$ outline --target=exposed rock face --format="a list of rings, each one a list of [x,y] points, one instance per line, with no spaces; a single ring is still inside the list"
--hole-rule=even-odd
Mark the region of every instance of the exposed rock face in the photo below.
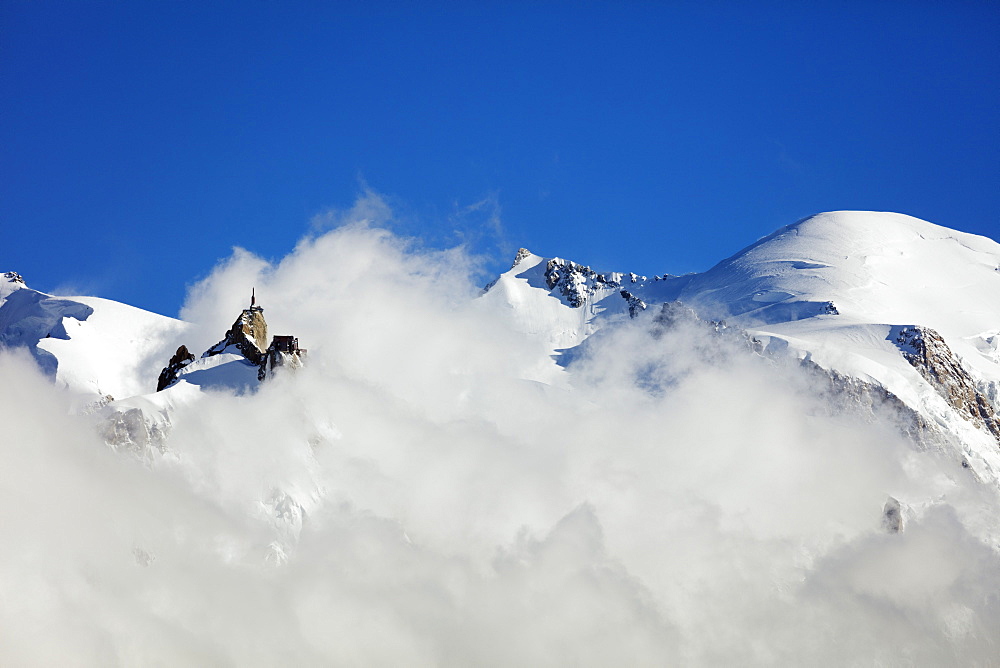
[[[974,380],[940,335],[933,329],[919,326],[894,327],[890,336],[905,358],[938,393],[963,417],[979,427],[988,430],[1000,445],[1000,419],[987,396],[982,393]]]
[[[286,335],[277,335],[267,344],[267,324],[263,315],[263,310],[252,297],[250,307],[243,310],[223,339],[203,353],[202,358],[223,354],[239,354],[245,361],[238,359],[234,362],[240,366],[247,364],[257,368],[256,379],[262,381],[280,367],[297,368],[303,366],[306,350],[299,348],[297,337]],[[181,345],[158,377],[157,392],[175,384],[181,375],[203,372],[202,365],[186,347]],[[196,366],[185,370],[191,363]]]
[[[518,250],[513,262],[510,269],[512,269],[519,265],[521,261],[532,254],[528,249],[522,247]]]
[[[156,556],[152,553],[139,547],[136,547],[132,549],[136,565],[143,567],[148,567],[156,560]]]
[[[681,323],[697,323],[711,326],[716,331],[720,330],[716,323],[711,323],[700,318],[695,310],[680,301],[673,301],[671,302],[665,302],[661,305],[660,310],[654,318],[654,322],[660,329],[665,330],[675,327]],[[717,323],[722,325],[724,328],[724,323]]]
[[[738,343],[739,348],[744,348],[756,354],[760,354],[764,351],[761,341],[749,334],[741,328],[729,327],[724,320],[703,320],[694,309],[679,301],[663,302],[660,309],[653,319],[654,324],[653,335],[657,339],[667,331],[685,323],[692,324],[703,330],[706,336],[718,336]]]
[[[876,383],[869,382],[822,367],[807,357],[798,364],[815,378],[812,386],[830,399],[826,404],[832,414],[849,414],[867,422],[889,420],[900,433],[922,448],[936,446],[946,440],[946,436],[893,393]],[[667,332],[678,327],[693,326],[707,338],[720,337],[736,344],[735,350],[741,349],[756,355],[766,355],[761,341],[741,328],[728,326],[723,320],[708,321],[699,317],[696,311],[682,302],[664,302],[654,318],[653,338],[660,338]]]
[[[893,534],[902,532],[904,527],[904,523],[901,505],[899,501],[893,497],[889,496],[883,507],[882,526],[885,531]]]
[[[602,290],[620,290],[623,275],[619,273],[598,274],[588,266],[580,265],[574,262],[553,258],[547,263],[545,273],[546,283],[549,290],[558,290],[572,307],[579,308],[586,302],[587,298]]]
[[[633,273],[625,274],[617,272],[598,273],[590,267],[559,258],[554,258],[547,261],[544,272],[545,284],[547,289],[559,295],[565,303],[574,308],[581,308],[593,296],[605,296],[611,292],[618,292],[621,297],[627,301],[630,317],[634,317],[647,307],[646,303],[627,290],[622,285],[646,282],[647,277]],[[519,248],[511,266],[512,271],[525,259],[533,254],[527,248]],[[497,282],[493,281],[484,287],[484,292],[488,292]],[[658,276],[653,280],[660,280]]]
[[[167,365],[161,372],[158,378],[156,391],[158,392],[174,384],[177,380],[178,374],[181,369],[195,360],[195,356],[189,352],[185,345],[181,345],[170,359]]]
[[[102,396],[97,400],[85,406],[80,412],[85,415],[92,415],[98,412],[109,404],[115,401],[115,399],[110,393]]]
[[[15,283],[24,284],[24,280],[22,276],[16,272],[11,271],[3,273],[3,276],[9,281]]]
[[[850,412],[869,422],[875,420],[878,416],[891,418],[899,432],[921,447],[928,447],[939,443],[945,438],[935,427],[931,425],[916,411],[908,406],[897,396],[879,384],[866,381],[821,367],[810,359],[806,358],[800,362],[801,367],[814,375],[818,388],[835,401],[831,403],[836,413]]]
[[[212,356],[223,352],[231,346],[235,346],[249,361],[256,365],[262,364],[268,346],[267,325],[263,315],[263,309],[258,306],[253,306],[244,310],[227,333],[224,339],[210,348],[203,356]]]
[[[622,289],[620,292],[621,296],[625,299],[628,304],[628,309],[630,318],[634,318],[648,307],[645,302],[631,294],[628,290]]]
[[[124,449],[141,456],[148,455],[154,449],[162,453],[165,448],[166,433],[165,426],[148,422],[140,408],[132,408],[125,411],[117,411],[110,415],[101,426],[101,434],[105,442],[114,449]]]

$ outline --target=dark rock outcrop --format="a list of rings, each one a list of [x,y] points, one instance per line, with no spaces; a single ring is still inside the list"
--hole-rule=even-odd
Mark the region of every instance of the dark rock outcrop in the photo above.
[[[657,327],[654,331],[654,337],[658,334],[678,326],[683,323],[696,323],[701,326],[717,331],[725,327],[725,323],[703,320],[694,309],[680,301],[662,302],[659,312],[655,316],[653,321]]]
[[[580,265],[574,262],[555,258],[548,261],[545,273],[546,285],[550,291],[558,291],[569,305],[575,308],[581,307],[589,297],[602,290],[617,290],[621,288],[622,275],[617,273],[599,274],[587,266]]]
[[[882,516],[882,526],[885,531],[893,534],[902,532],[904,527],[904,520],[901,505],[899,501],[890,495],[884,504]]]
[[[246,361],[236,360],[241,364],[257,367],[257,380],[262,381],[280,367],[297,368],[303,366],[306,350],[299,348],[297,337],[286,335],[277,335],[268,343],[268,327],[263,315],[263,310],[252,296],[250,307],[243,310],[223,339],[203,353],[203,358],[226,353],[241,355]],[[158,377],[157,392],[176,383],[184,368],[195,361],[194,355],[182,344]],[[201,370],[195,368],[195,374]]]
[[[633,295],[626,289],[621,289],[620,294],[626,301],[628,305],[628,309],[630,318],[634,318],[636,317],[647,308],[647,304],[637,297]]]
[[[680,301],[663,302],[659,311],[653,319],[652,336],[658,338],[668,331],[686,325],[693,325],[704,337],[716,337],[720,339],[736,343],[738,349],[745,349],[756,354],[761,354],[763,350],[762,342],[741,328],[728,326],[724,320],[705,320],[691,307]]]
[[[963,417],[979,427],[988,430],[1000,445],[1000,418],[988,398],[982,393],[974,380],[941,336],[932,328],[917,326],[893,327],[890,338],[900,350],[904,357],[937,392],[941,397]]]
[[[185,345],[181,345],[170,359],[166,367],[163,368],[158,378],[156,391],[158,392],[174,384],[177,380],[180,370],[195,360],[195,356],[187,349]]]
[[[928,448],[939,444],[946,438],[937,428],[926,421],[921,414],[909,406],[896,395],[879,384],[863,380],[821,367],[808,357],[800,361],[800,366],[814,377],[814,387],[830,399],[829,406],[835,414],[852,414],[869,423],[880,419],[887,420],[894,425],[897,431],[920,448]]]

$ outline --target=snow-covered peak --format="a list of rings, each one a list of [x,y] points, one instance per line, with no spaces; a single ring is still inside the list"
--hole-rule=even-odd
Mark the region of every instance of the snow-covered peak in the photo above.
[[[839,315],[869,322],[916,323],[932,326],[946,336],[972,336],[1000,324],[1000,244],[987,238],[956,231],[899,213],[841,211],[816,215],[776,231],[689,281],[679,298],[718,308],[722,315],[737,316],[747,322],[775,323],[831,313],[830,303]]]
[[[554,349],[568,348],[579,344],[596,329],[594,318],[612,305],[615,313],[627,312],[628,303],[620,297],[622,281],[631,282],[630,276],[619,273],[600,273],[587,266],[557,257],[547,258],[534,254],[522,247],[516,255],[511,268],[487,287],[481,301],[489,308],[510,309],[519,328],[528,333],[543,338]]]
[[[30,288],[16,272],[6,272],[0,278],[0,346],[27,349],[45,372],[85,401],[110,394],[115,397],[130,396],[147,391],[148,376],[155,373],[164,352],[176,348],[176,340],[189,325],[180,321],[106,299],[80,296],[63,297],[49,295]]]
[[[1000,390],[1000,244],[988,238],[964,233],[899,213],[840,211],[815,215],[779,229],[702,273],[646,278],[628,274],[601,274],[575,262],[520,252],[514,266],[492,285],[481,300],[511,314],[513,322],[525,333],[538,336],[555,350],[575,347],[600,328],[614,326],[615,322],[659,312],[661,304],[679,302],[692,306],[706,320],[725,319],[765,346],[768,353],[796,357],[841,378],[852,378],[895,396],[934,430],[938,429],[966,445],[965,459],[985,478],[1000,479],[1000,458],[996,450]],[[934,343],[934,354],[916,355],[900,343],[899,332],[915,332]]]
[[[25,283],[21,275],[13,271],[7,271],[0,274],[0,306],[9,295],[15,291],[25,287]]]
[[[532,257],[539,258],[527,249],[522,247],[518,250],[516,254],[513,262],[511,266],[511,270],[515,268],[524,260],[528,258]]]

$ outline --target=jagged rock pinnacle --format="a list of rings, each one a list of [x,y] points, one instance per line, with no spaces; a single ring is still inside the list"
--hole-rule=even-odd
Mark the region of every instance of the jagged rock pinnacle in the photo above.
[[[242,356],[243,360],[238,359],[227,361],[222,364],[250,365],[257,368],[256,379],[262,381],[280,367],[294,369],[302,367],[307,350],[300,348],[296,337],[291,335],[276,335],[268,342],[268,327],[263,315],[263,308],[256,303],[255,289],[252,289],[249,307],[243,310],[223,339],[207,350],[201,358],[225,354]],[[161,372],[158,380],[157,392],[175,384],[182,376],[203,371],[217,366],[211,363],[204,364],[196,359],[183,344]]]
[[[195,360],[195,356],[189,351],[185,345],[181,345],[170,359],[167,365],[161,372],[158,378],[156,391],[158,392],[172,385],[177,379],[180,370]]]
[[[250,308],[244,309],[227,333],[224,339],[210,348],[203,356],[212,356],[223,352],[231,346],[235,346],[245,358],[256,365],[260,365],[264,358],[268,345],[268,335],[267,324],[264,318],[262,307],[252,304]]]
[[[512,269],[518,266],[524,259],[532,254],[528,249],[522,247],[518,250],[514,260],[511,266],[511,270]]]

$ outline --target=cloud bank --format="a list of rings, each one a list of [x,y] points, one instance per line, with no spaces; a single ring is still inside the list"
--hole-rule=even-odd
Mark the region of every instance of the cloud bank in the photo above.
[[[0,374],[9,390],[0,405],[0,521],[5,537],[0,566],[0,660],[14,665],[331,665],[846,665],[988,665],[995,660],[1000,624],[1000,500],[955,463],[905,442],[887,419],[864,420],[833,405],[797,367],[768,362],[690,325],[660,333],[642,317],[600,337],[564,372],[553,364],[539,343],[523,337],[476,301],[475,263],[460,249],[431,251],[386,230],[392,211],[370,196],[275,264],[238,250],[191,290],[182,316],[197,324],[188,347],[204,350],[228,328],[254,284],[273,333],[294,333],[309,350],[309,365],[243,396],[210,392],[177,410],[165,453],[148,464],[104,446],[85,415],[69,415],[67,400],[18,352],[0,352]],[[903,503],[905,530],[891,535],[882,528],[882,508],[890,494]]]

